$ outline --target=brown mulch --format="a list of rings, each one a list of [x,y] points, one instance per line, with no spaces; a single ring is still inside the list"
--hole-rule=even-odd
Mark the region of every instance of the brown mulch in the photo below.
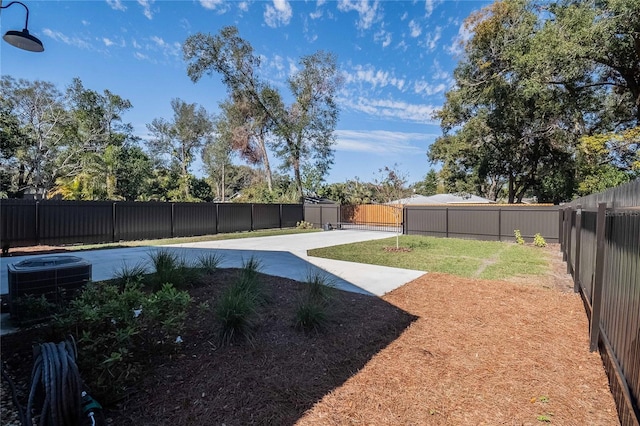
[[[304,333],[291,326],[302,285],[281,277],[261,276],[272,300],[261,310],[253,345],[243,342],[220,348],[212,310],[196,307],[204,301],[215,307],[215,299],[234,276],[235,270],[219,270],[205,285],[192,290],[193,307],[183,339],[183,347],[178,356],[158,355],[148,363],[153,366],[125,400],[105,411],[111,424],[178,425],[203,424],[326,425],[361,424],[365,425],[484,424],[535,425],[547,420],[560,425],[618,425],[617,415],[599,355],[588,351],[588,324],[580,298],[574,293],[557,257],[551,249],[553,265],[547,277],[519,277],[511,282],[467,279],[431,272],[380,298],[335,291],[330,308],[328,325],[322,333]],[[15,376],[29,370],[20,359],[30,359],[27,334],[2,337],[2,356]]]

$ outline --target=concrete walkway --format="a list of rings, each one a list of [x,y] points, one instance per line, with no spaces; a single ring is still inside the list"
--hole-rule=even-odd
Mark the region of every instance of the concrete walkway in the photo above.
[[[307,250],[317,248],[392,237],[394,233],[373,231],[347,230],[334,230],[334,231],[213,241],[161,246],[154,246],[69,252],[68,254],[85,259],[92,264],[94,281],[112,278],[125,266],[143,265],[152,272],[149,256],[151,252],[164,249],[173,251],[190,263],[194,263],[201,254],[217,253],[222,259],[220,267],[241,267],[243,262],[253,257],[261,262],[263,273],[301,281],[313,273],[319,272],[326,276],[335,287],[347,291],[380,296],[424,274],[424,271],[417,271],[317,258],[307,256]],[[8,294],[7,265],[38,256],[22,256],[16,257],[0,258],[0,294]]]

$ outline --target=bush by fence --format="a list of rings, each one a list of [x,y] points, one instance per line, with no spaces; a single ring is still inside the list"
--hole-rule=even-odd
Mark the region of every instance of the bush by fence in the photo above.
[[[293,227],[304,218],[302,204],[238,204],[204,203],[118,202],[86,201],[39,201],[6,199],[0,201],[0,240],[3,247],[19,247],[42,244],[52,245],[80,243],[99,243],[132,240],[206,235],[226,232],[247,231],[261,229]]]

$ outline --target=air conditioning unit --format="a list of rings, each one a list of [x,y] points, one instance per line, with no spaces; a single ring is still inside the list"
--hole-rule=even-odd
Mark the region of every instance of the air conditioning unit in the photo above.
[[[90,262],[75,256],[57,255],[34,258],[8,265],[9,305],[12,318],[20,318],[20,304],[15,301],[30,296],[37,299],[43,296],[51,303],[60,304],[65,301],[71,299],[78,290],[92,279],[92,266]]]

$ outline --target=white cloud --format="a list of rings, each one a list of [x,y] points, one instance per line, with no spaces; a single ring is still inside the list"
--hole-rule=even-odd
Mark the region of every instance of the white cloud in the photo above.
[[[340,103],[343,107],[368,114],[375,117],[383,117],[426,124],[427,123],[434,123],[432,116],[436,108],[430,105],[418,104],[410,104],[406,102],[387,99],[373,99],[361,97],[357,99],[349,98],[339,98]]]
[[[275,28],[281,25],[288,25],[292,16],[292,10],[291,6],[287,0],[273,0],[273,5],[267,5],[265,9],[264,16],[265,21],[268,26]]]
[[[408,17],[408,12],[404,12],[400,19],[402,20],[400,21],[403,21],[407,19]]]
[[[199,0],[200,5],[206,9],[213,10],[224,4],[224,0]]]
[[[381,43],[383,48],[384,48],[388,47],[391,43],[392,39],[392,35],[389,31],[381,30],[374,35],[374,41],[377,42]]]
[[[356,26],[360,29],[369,29],[373,23],[382,19],[381,13],[379,11],[379,1],[375,0],[370,4],[369,0],[339,0],[337,9],[343,12],[358,11],[359,19]]]
[[[422,29],[420,25],[413,20],[412,19],[409,23],[410,33],[411,37],[415,38],[419,36],[422,32]]]
[[[240,11],[241,10],[243,12],[247,12],[249,9],[249,3],[246,1],[242,1],[237,4],[237,5]]]
[[[404,154],[424,154],[424,148],[414,145],[415,142],[421,143],[426,141],[428,135],[417,133],[393,132],[381,130],[366,131],[354,130],[338,130],[335,132],[337,141],[335,149],[341,151],[363,152],[384,155],[399,153]]]
[[[102,40],[107,47],[111,46],[115,44],[113,41],[106,37],[102,39]]]
[[[396,77],[392,72],[377,70],[372,65],[358,65],[353,67],[353,72],[344,72],[345,83],[362,83],[362,82],[370,84],[374,89],[378,87],[382,88],[391,85],[401,91],[404,89],[406,82],[404,79]]]
[[[70,37],[60,32],[46,28],[42,31],[45,36],[49,37],[54,40],[73,46],[85,49],[89,49],[92,47],[90,43],[77,37]]]
[[[140,52],[135,52],[134,55],[135,58],[139,60],[150,60],[149,56],[144,54]]]
[[[81,22],[83,26],[89,26],[90,24],[90,22],[85,20],[82,20]]]
[[[157,36],[153,36],[149,39],[154,43],[146,48],[154,50],[158,49],[166,56],[178,57],[180,54],[181,44],[177,42],[171,43],[166,42],[165,40]]]
[[[414,82],[414,92],[417,94],[424,94],[428,96],[443,92],[446,88],[446,85],[442,83],[435,85],[429,83],[423,80]]]
[[[433,0],[425,0],[425,13],[428,18],[431,14],[432,14],[435,7],[435,1]]]
[[[458,33],[452,41],[452,43],[447,50],[450,54],[458,56],[464,53],[464,47],[469,40],[473,37],[473,33],[467,28],[464,22],[460,25]]]
[[[153,14],[151,10],[151,8],[155,0],[137,0],[138,4],[142,6],[143,8],[143,13],[149,20],[153,19]]]
[[[437,47],[437,43],[440,39],[441,38],[442,28],[440,27],[436,27],[434,31],[426,35],[425,42],[425,46],[430,50],[428,51],[433,51]]]
[[[141,49],[142,47],[135,39],[133,40],[132,41],[132,46],[137,49]]]
[[[123,4],[121,0],[106,0],[107,3],[112,9],[117,10],[124,11],[127,9],[125,5]]]

